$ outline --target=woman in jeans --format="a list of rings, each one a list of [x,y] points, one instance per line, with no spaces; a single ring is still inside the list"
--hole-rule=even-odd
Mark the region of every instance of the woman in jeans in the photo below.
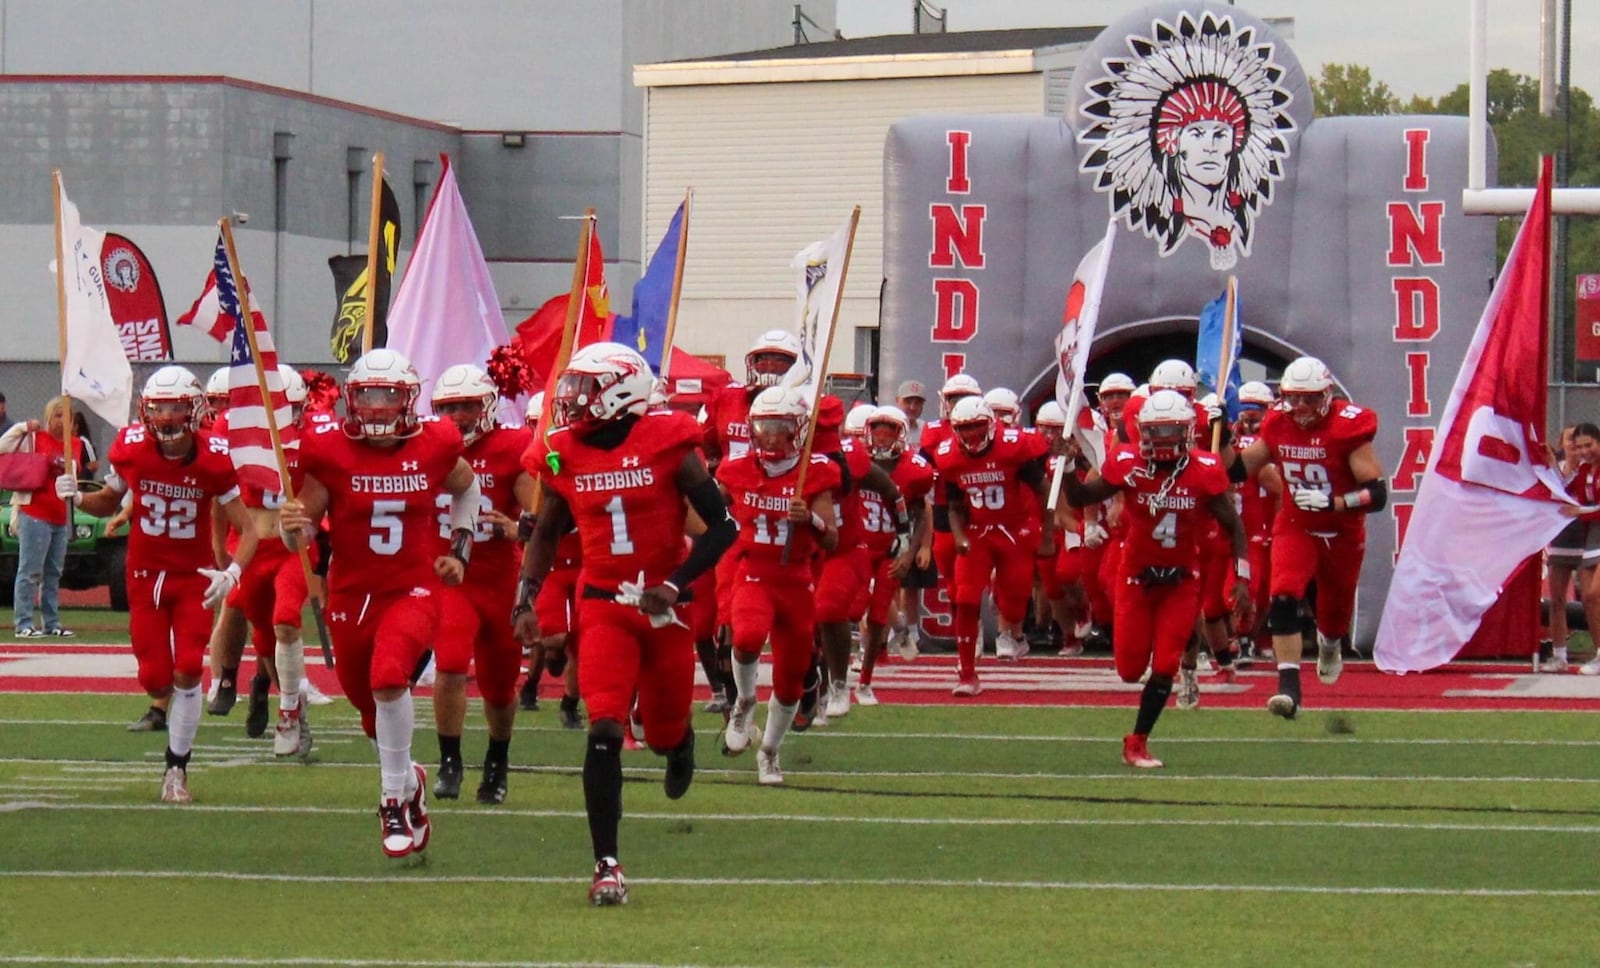
[[[40,489],[15,496],[13,523],[19,542],[19,557],[14,587],[14,618],[16,635],[26,638],[48,635],[69,637],[74,634],[60,625],[58,604],[59,586],[70,536],[69,510],[50,484]],[[65,469],[63,440],[73,439],[75,463],[83,462],[83,443],[66,432],[66,398],[54,397],[45,405],[43,429],[36,420],[17,423],[0,438],[0,453],[29,449],[26,442],[31,438],[31,448],[52,458],[51,480]],[[34,624],[34,606],[37,598],[44,627]]]

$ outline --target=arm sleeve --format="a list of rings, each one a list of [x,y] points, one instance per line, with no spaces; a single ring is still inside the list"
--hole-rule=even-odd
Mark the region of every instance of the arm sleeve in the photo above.
[[[687,490],[686,495],[691,506],[706,525],[706,530],[693,538],[689,554],[667,580],[680,591],[713,567],[737,537],[738,527],[729,513],[720,488],[714,480],[708,477]]]

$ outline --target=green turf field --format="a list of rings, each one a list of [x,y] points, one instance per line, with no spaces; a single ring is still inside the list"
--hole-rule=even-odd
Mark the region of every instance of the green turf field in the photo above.
[[[274,763],[268,741],[244,738],[242,704],[229,719],[204,718],[191,775],[194,805],[172,808],[158,803],[162,736],[123,731],[144,706],[138,696],[5,695],[0,722],[0,964],[492,965],[573,963],[674,965],[1435,964],[1536,965],[1594,963],[1593,913],[1600,900],[1600,719],[1551,713],[1350,713],[1330,732],[1333,714],[1312,712],[1290,724],[1256,711],[1168,711],[1152,748],[1168,769],[1134,776],[1118,759],[1130,710],[874,707],[789,742],[786,789],[757,788],[752,755],[729,761],[715,753],[718,717],[699,718],[702,772],[685,800],[667,802],[653,755],[629,753],[622,852],[633,899],[624,909],[590,909],[585,902],[590,860],[578,773],[581,737],[553,728],[554,709],[523,715],[508,803],[491,809],[470,802],[483,732],[468,733],[468,801],[433,804],[434,837],[424,863],[385,860],[379,849],[375,760],[346,703],[316,711],[318,748],[310,765]],[[433,760],[430,706],[419,701],[418,752]]]

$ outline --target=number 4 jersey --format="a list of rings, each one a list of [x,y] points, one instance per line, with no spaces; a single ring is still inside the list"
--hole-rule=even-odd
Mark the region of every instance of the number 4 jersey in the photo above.
[[[324,486],[329,493],[331,556],[329,578],[330,592],[382,595],[438,585],[433,571],[438,529],[436,499],[463,452],[462,437],[452,424],[428,417],[419,422],[419,432],[388,449],[346,436],[341,423],[320,424],[300,442],[302,472]]]
[[[172,459],[163,456],[157,443],[140,424],[121,429],[109,452],[109,461],[132,495],[133,509],[128,552],[129,570],[190,572],[198,568],[214,567],[211,545],[211,512],[213,498],[226,503],[239,497],[239,485],[226,440],[203,430],[195,434],[193,457]]]
[[[1259,437],[1265,442],[1272,459],[1279,467],[1287,490],[1279,512],[1278,524],[1311,533],[1326,533],[1364,529],[1365,515],[1306,511],[1296,506],[1289,493],[1296,488],[1313,488],[1331,496],[1348,493],[1358,486],[1350,467],[1350,456],[1364,444],[1371,442],[1377,433],[1377,416],[1375,412],[1336,398],[1332,403],[1327,417],[1312,428],[1300,427],[1285,410],[1272,409],[1264,416]]]

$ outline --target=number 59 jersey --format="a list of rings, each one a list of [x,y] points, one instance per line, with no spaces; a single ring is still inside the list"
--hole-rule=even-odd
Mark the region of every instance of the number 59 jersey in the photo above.
[[[387,449],[348,437],[339,423],[320,424],[300,443],[302,471],[328,490],[331,551],[329,578],[330,593],[384,594],[437,586],[433,569],[438,533],[436,498],[463,452],[462,438],[452,423],[425,417],[416,434]]]
[[[211,545],[211,512],[213,498],[226,502],[239,498],[239,484],[226,439],[201,430],[194,435],[195,454],[192,459],[168,459],[161,454],[159,446],[142,425],[131,425],[120,430],[107,455],[115,471],[128,488],[134,510],[129,531],[128,565],[133,570],[191,572],[195,569],[214,567]]]
[[[687,511],[684,496],[674,482],[686,456],[700,447],[702,428],[690,415],[671,411],[658,411],[640,416],[623,441],[610,450],[590,445],[566,427],[556,429],[543,440],[535,439],[523,457],[523,467],[540,478],[567,503],[580,536],[583,580],[601,587],[614,588],[619,582],[637,580],[642,569],[647,586],[665,581],[685,558],[684,536]]]
[[[1350,456],[1364,444],[1373,441],[1378,427],[1377,413],[1339,398],[1331,402],[1328,416],[1313,428],[1302,428],[1285,410],[1271,409],[1264,416],[1259,435],[1266,445],[1273,461],[1278,465],[1286,490],[1279,513],[1279,523],[1311,533],[1364,529],[1365,515],[1307,511],[1298,507],[1290,496],[1294,488],[1313,488],[1331,497],[1355,490],[1359,484],[1350,469]]]

